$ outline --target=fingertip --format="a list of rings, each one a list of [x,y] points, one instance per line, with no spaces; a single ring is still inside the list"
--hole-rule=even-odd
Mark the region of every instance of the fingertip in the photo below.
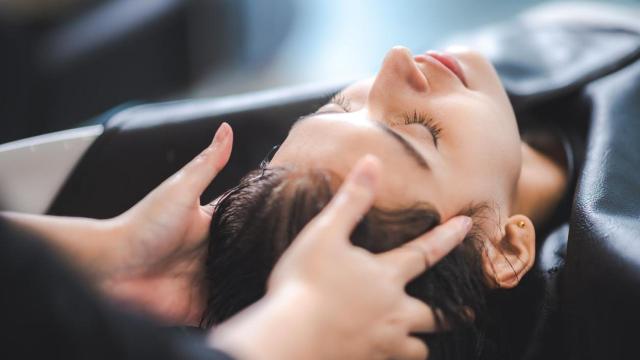
[[[367,155],[358,161],[354,166],[341,186],[338,191],[329,204],[323,211],[324,215],[333,226],[334,228],[345,232],[348,236],[372,205],[374,198],[380,171],[380,162],[375,156]]]
[[[221,167],[225,166],[229,159],[231,154],[231,150],[233,145],[233,131],[231,127],[227,122],[223,122],[217,130],[215,135],[211,146],[215,149],[218,154],[216,166]]]
[[[448,247],[455,246],[463,242],[469,232],[473,226],[473,221],[471,217],[461,215],[450,219],[446,222],[437,228],[442,229],[433,233],[442,235],[435,235],[438,236],[442,236],[443,239],[448,239],[448,241],[444,241],[449,244]]]
[[[227,143],[229,139],[232,139],[233,133],[231,126],[226,122],[223,122],[218,128],[214,136],[212,143],[212,145],[223,145]]]
[[[351,212],[356,211],[361,212],[365,208],[370,207],[376,192],[380,169],[380,162],[374,155],[367,155],[357,161],[338,191],[333,202],[339,205],[339,209],[344,206]]]
[[[368,169],[368,171],[371,171],[376,173],[380,171],[382,164],[378,157],[372,154],[367,154],[359,161],[364,165],[361,165]]]
[[[355,183],[368,189],[374,191],[376,188],[379,176],[381,169],[381,163],[379,159],[373,155],[367,154],[361,159],[357,162],[352,171],[352,178]]]
[[[460,230],[466,234],[467,233],[471,230],[473,223],[472,218],[468,216],[461,215],[454,218],[453,221],[457,224],[455,224]]]
[[[224,122],[221,124],[221,128],[224,128],[224,131],[230,136],[234,135],[233,134],[233,130],[230,124],[226,122]]]

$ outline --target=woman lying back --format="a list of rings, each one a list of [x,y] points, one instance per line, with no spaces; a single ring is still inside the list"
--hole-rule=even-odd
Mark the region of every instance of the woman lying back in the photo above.
[[[207,264],[209,295],[202,325],[208,327],[219,323],[260,298],[264,293],[268,276],[278,258],[302,228],[329,200],[344,176],[358,159],[371,153],[381,160],[384,174],[375,206],[363,219],[352,238],[354,243],[375,252],[385,251],[459,214],[466,214],[474,218],[474,229],[460,246],[438,264],[410,284],[408,292],[439,310],[441,334],[433,335],[429,341],[432,358],[496,358],[503,355],[491,304],[486,299],[494,290],[516,287],[535,262],[536,227],[543,225],[563,197],[567,187],[567,172],[560,159],[535,150],[521,140],[514,112],[493,66],[479,53],[462,49],[413,55],[406,48],[396,47],[389,51],[377,75],[349,86],[314,113],[303,117],[296,123],[269,163],[246,176],[238,186],[227,193],[216,205]]]

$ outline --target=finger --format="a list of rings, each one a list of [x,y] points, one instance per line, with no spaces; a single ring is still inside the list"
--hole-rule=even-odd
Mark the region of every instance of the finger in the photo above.
[[[223,123],[218,129],[211,144],[196,157],[181,169],[176,175],[182,185],[191,192],[197,196],[201,194],[228,162],[231,152],[233,140],[233,133],[231,128],[227,123]]]
[[[415,337],[410,336],[403,340],[400,344],[396,350],[393,358],[400,360],[424,360],[428,358],[429,353],[428,348],[425,342]]]
[[[401,246],[386,253],[380,255],[394,267],[399,270],[404,280],[408,282],[429,268],[433,266],[454,248],[461,243],[472,226],[472,222],[470,218],[465,216],[458,216],[435,228],[415,239]]]
[[[371,155],[367,155],[356,163],[354,167],[348,175],[336,194],[329,203],[318,216],[318,223],[322,225],[317,228],[317,231],[325,232],[329,229],[334,235],[340,235],[330,237],[335,238],[347,239],[355,227],[370,208],[373,203],[377,183],[380,171],[380,164],[378,159]]]
[[[417,333],[423,333],[434,332],[438,330],[435,312],[428,305],[414,297],[408,297],[408,298],[403,308],[408,320],[408,327],[410,332]]]

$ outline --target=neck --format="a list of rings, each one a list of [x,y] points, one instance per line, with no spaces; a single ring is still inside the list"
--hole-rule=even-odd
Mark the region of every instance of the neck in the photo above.
[[[529,217],[537,228],[545,223],[562,198],[566,190],[568,175],[565,166],[559,161],[539,151],[532,148],[524,142],[522,144],[522,167],[521,174],[519,179],[514,207],[514,214],[522,214]]]

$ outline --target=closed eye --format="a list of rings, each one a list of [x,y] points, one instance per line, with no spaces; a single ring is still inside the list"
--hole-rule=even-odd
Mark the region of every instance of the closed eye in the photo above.
[[[425,127],[431,134],[436,148],[438,147],[438,141],[442,132],[442,128],[431,118],[422,113],[418,113],[415,109],[411,115],[407,113],[403,115],[405,125],[419,124]]]
[[[375,124],[385,133],[400,144],[406,151],[409,156],[415,160],[418,166],[426,170],[430,170],[430,166],[424,156],[420,154],[416,148],[401,135],[394,131],[387,123],[375,121]],[[303,122],[313,117],[321,114],[342,113],[349,112],[351,109],[349,100],[339,94],[331,99],[328,103],[313,113],[299,117],[293,125],[290,131]],[[331,106],[339,108],[339,111],[329,108]]]
[[[329,101],[315,112],[311,115],[325,114],[329,113],[333,113],[337,112],[332,109],[333,106],[339,108],[340,112],[351,112],[352,109],[350,100],[346,97],[340,93],[338,93],[332,97]]]
[[[411,114],[407,113],[403,114],[404,125],[419,124],[425,127],[431,134],[435,147],[438,148],[438,144],[442,131],[442,129],[433,118],[427,116],[414,110]],[[328,109],[324,110],[322,109],[331,105],[335,105],[340,108],[341,111],[346,112],[351,112],[351,101],[341,93],[338,93],[331,98],[328,103],[311,115],[334,113],[335,111]]]
[[[346,112],[351,112],[352,109],[350,100],[340,93],[339,93],[334,96],[333,96],[329,102],[330,104],[334,104],[339,106]]]

